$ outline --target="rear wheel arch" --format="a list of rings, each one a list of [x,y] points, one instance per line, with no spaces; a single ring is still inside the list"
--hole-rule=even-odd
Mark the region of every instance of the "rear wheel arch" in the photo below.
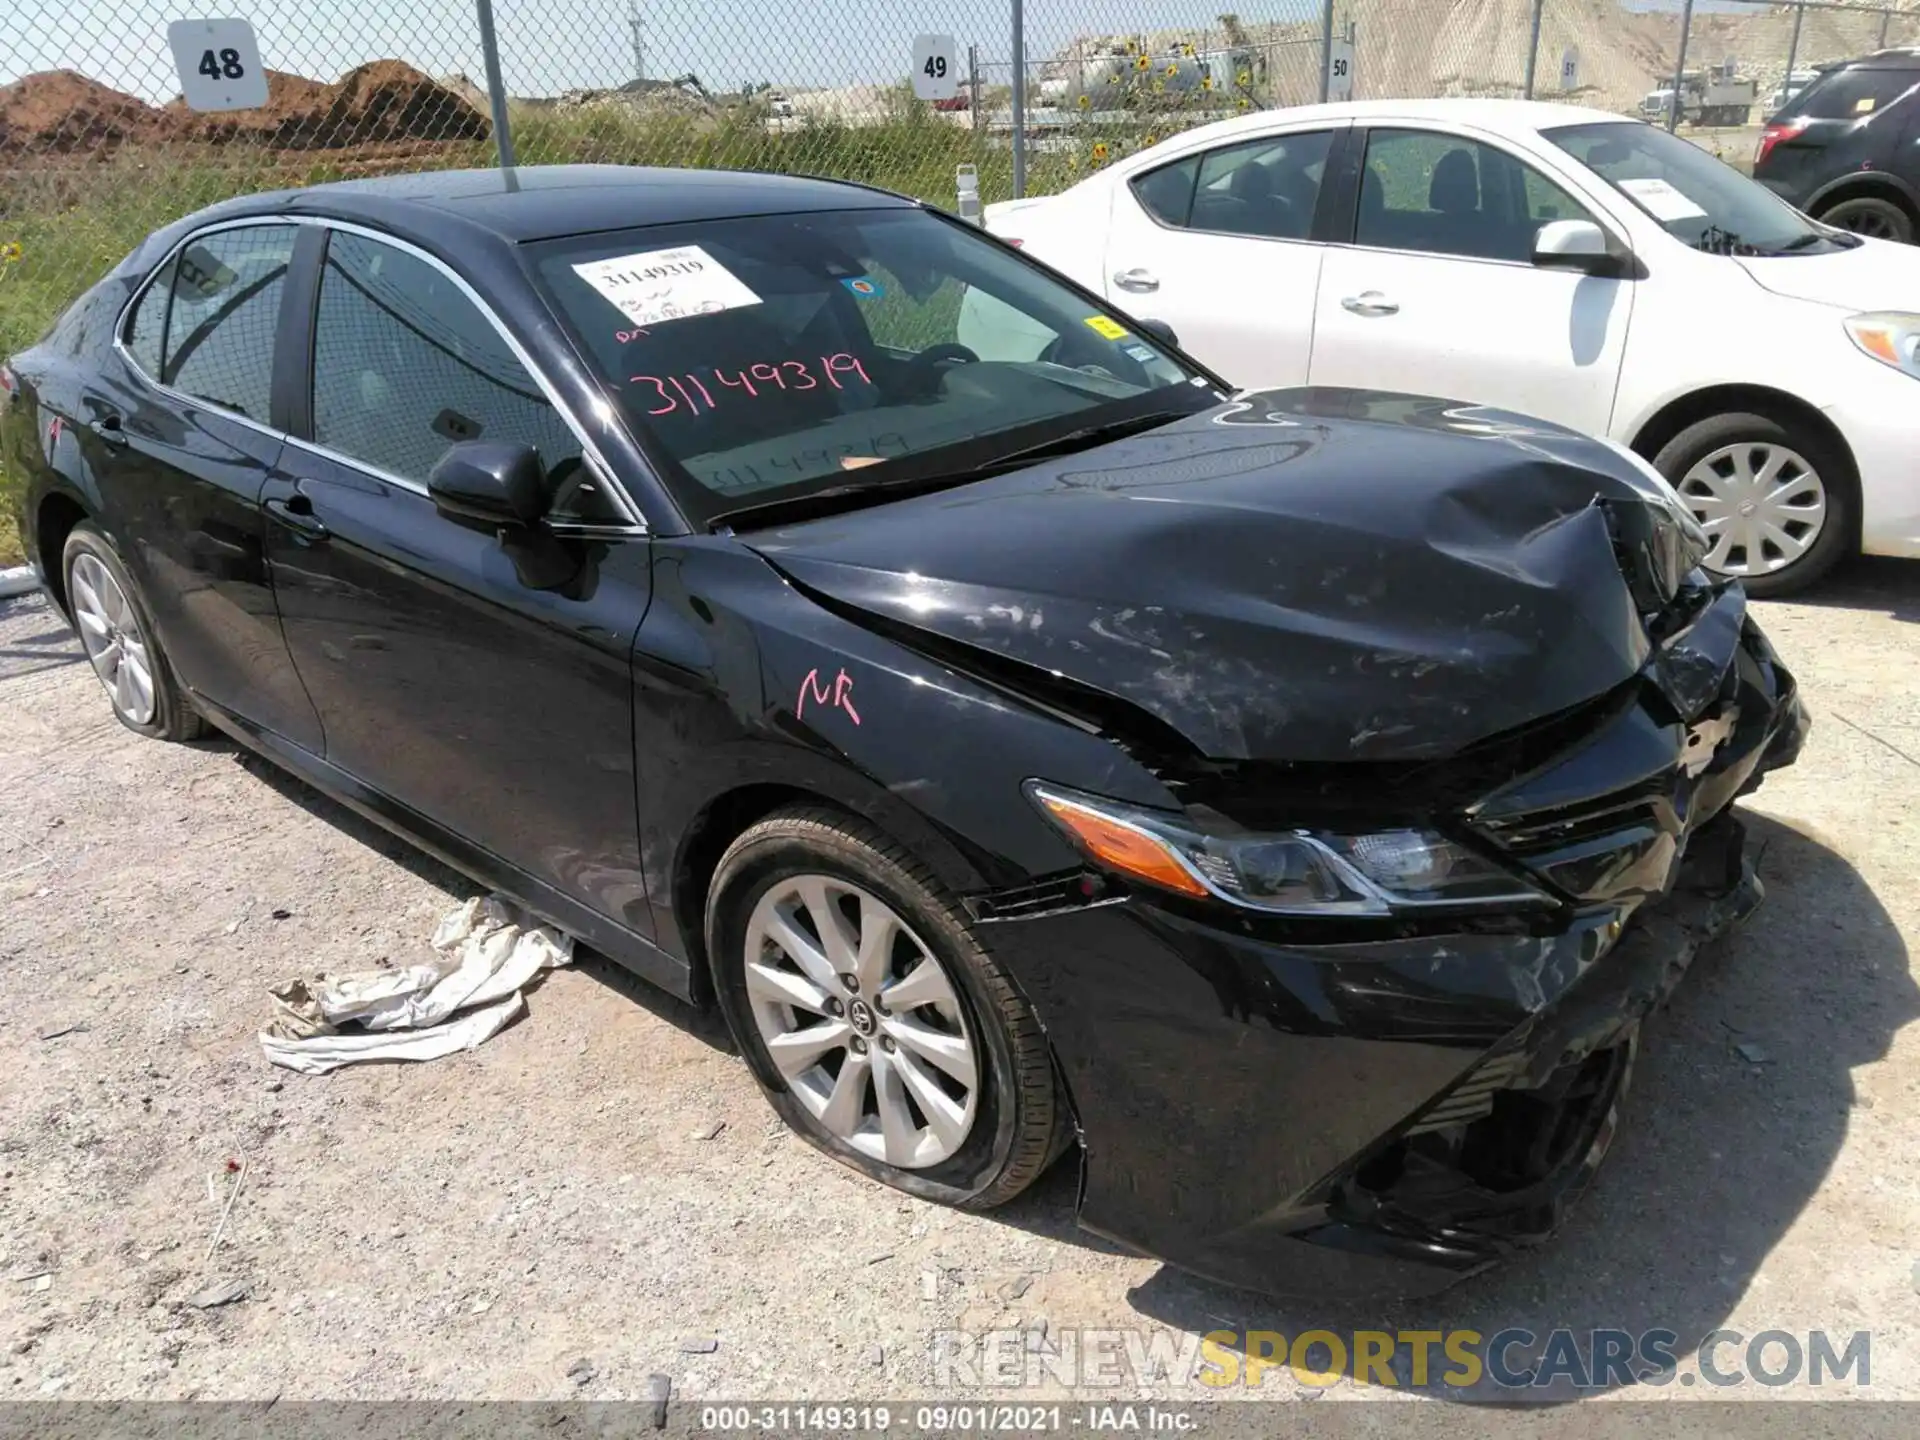
[[[1855,172],[1831,183],[1809,201],[1808,213],[1816,215],[1845,201],[1860,198],[1881,198],[1899,204],[1916,226],[1920,228],[1920,195],[1909,185],[1892,175],[1880,172]]]
[[[66,594],[65,568],[63,558],[67,541],[75,526],[93,517],[81,502],[63,490],[54,490],[42,497],[35,510],[34,531],[36,549],[48,588],[63,611],[71,615],[71,607]]]

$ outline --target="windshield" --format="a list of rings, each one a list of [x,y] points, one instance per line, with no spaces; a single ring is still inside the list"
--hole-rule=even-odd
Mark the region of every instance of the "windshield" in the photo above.
[[[1837,67],[1800,92],[1773,118],[1777,121],[1797,119],[1859,122],[1881,114],[1920,84],[1920,67]]]
[[[1720,162],[1694,144],[1651,126],[1637,123],[1603,122],[1545,129],[1542,136],[1605,179],[1684,245],[1717,253],[1749,255],[1816,253],[1850,247],[1852,241],[1811,225],[1806,218],[1762,186]]]
[[[533,251],[540,280],[694,524],[820,492],[875,494],[889,485],[959,483],[995,459],[1159,413],[1186,414],[1218,403],[1213,386],[1135,328],[975,231],[917,208],[889,207],[700,222],[554,241]]]

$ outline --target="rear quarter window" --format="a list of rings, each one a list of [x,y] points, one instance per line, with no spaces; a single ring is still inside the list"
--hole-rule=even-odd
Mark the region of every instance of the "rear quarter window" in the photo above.
[[[1786,106],[1780,118],[1802,118],[1820,120],[1852,120],[1878,113],[1900,101],[1920,83],[1920,69],[1852,67],[1829,72]]]

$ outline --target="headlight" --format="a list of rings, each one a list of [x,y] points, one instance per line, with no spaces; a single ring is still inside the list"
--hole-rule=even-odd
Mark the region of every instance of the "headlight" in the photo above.
[[[1851,340],[1863,353],[1906,374],[1920,378],[1920,314],[1908,312],[1869,312],[1850,317],[1844,322]]]
[[[1192,819],[1030,781],[1027,791],[1043,813],[1095,862],[1117,874],[1195,899],[1216,899],[1253,910],[1289,915],[1385,915],[1398,911],[1499,903],[1552,904],[1551,897],[1456,842],[1428,830],[1409,829],[1354,835],[1299,831],[1268,833],[1216,830]]]

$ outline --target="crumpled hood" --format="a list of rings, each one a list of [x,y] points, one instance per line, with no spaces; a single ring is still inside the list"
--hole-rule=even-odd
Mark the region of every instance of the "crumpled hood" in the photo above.
[[[1782,296],[1835,306],[1853,312],[1884,310],[1920,311],[1920,248],[1888,241],[1868,239],[1855,248],[1830,254],[1738,257],[1737,261],[1761,287]]]
[[[1049,672],[1126,701],[1178,730],[1201,754],[1222,759],[1344,761],[1433,757],[1599,696],[1640,670],[1652,648],[1616,554],[1608,506],[1654,514],[1665,528],[1675,500],[1617,450],[1568,431],[1482,407],[1369,392],[1309,389],[1258,393],[1135,438],[956,489],[743,537],[803,588],[909,628],[1023,663],[1041,699]]]

